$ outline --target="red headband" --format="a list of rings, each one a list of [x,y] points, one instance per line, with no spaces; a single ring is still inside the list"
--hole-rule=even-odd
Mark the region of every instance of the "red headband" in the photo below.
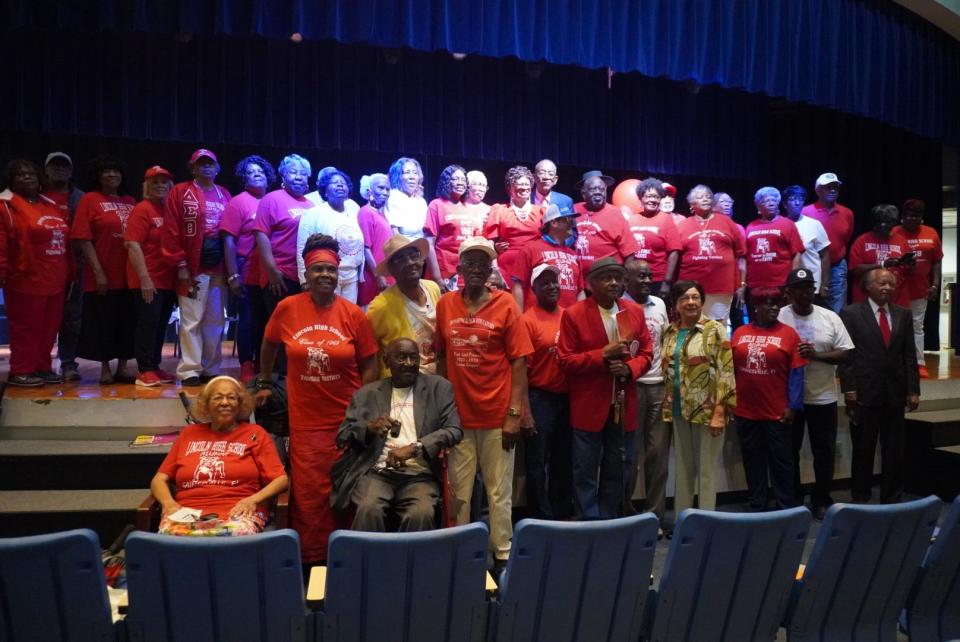
[[[339,267],[340,259],[337,253],[325,248],[320,248],[311,251],[306,254],[304,258],[304,263],[306,267],[308,267],[316,263],[321,262],[329,263]]]

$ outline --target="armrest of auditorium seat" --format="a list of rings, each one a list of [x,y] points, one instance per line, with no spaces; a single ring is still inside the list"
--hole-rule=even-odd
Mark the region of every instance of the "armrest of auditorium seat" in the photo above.
[[[499,588],[489,571],[485,571],[485,594],[488,599],[495,599],[498,595]]]
[[[277,496],[276,501],[274,519],[273,523],[277,529],[288,528],[289,526],[289,490],[286,490]]]
[[[134,525],[137,530],[149,532],[156,532],[159,527],[161,512],[161,507],[158,501],[154,498],[152,494],[149,494],[137,508],[134,519]]]
[[[308,606],[315,609],[322,607],[325,596],[325,590],[327,570],[326,566],[315,566],[311,568],[306,596],[306,601]]]

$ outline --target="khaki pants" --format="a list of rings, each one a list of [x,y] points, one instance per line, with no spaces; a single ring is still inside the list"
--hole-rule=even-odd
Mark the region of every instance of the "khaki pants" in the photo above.
[[[512,532],[512,486],[514,467],[514,451],[507,452],[502,449],[501,428],[485,430],[464,429],[464,439],[450,451],[448,473],[451,496],[451,509],[455,514],[458,526],[470,522],[470,510],[472,495],[478,463],[487,495],[490,517],[490,546],[498,560],[506,560],[509,555]]]
[[[676,475],[675,514],[677,518],[684,509],[692,507],[695,493],[699,496],[699,508],[705,510],[714,510],[716,506],[716,486],[715,471],[724,440],[724,435],[713,436],[706,425],[692,424],[675,414],[673,424],[673,435],[676,458]]]
[[[703,314],[708,318],[726,324],[730,315],[733,293],[726,293],[722,294],[709,294],[705,296]]]

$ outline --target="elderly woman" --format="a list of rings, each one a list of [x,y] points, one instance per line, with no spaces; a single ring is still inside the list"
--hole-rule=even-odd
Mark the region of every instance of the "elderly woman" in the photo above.
[[[392,164],[388,171],[391,190],[386,209],[386,215],[394,231],[414,240],[423,237],[423,229],[427,214],[427,203],[424,198],[423,172],[418,161],[412,158],[400,157]]]
[[[174,376],[160,368],[167,324],[176,301],[176,275],[174,266],[163,253],[161,236],[167,197],[173,185],[173,175],[161,166],[153,166],[145,171],[143,183],[143,200],[136,205],[127,221],[123,239],[128,254],[127,275],[131,303],[136,315],[136,324],[134,338],[134,351],[138,367],[137,386],[152,387],[174,382]]]
[[[271,436],[262,427],[246,422],[253,408],[253,399],[240,382],[228,376],[217,376],[207,384],[195,402],[192,414],[206,421],[184,427],[151,482],[151,492],[162,508],[160,534],[208,536],[248,535],[262,531],[268,520],[269,510],[266,502],[286,490],[288,479]],[[197,520],[188,520],[177,514],[183,508],[201,512]],[[176,495],[170,492],[173,485]]]
[[[90,177],[91,189],[81,198],[71,231],[72,242],[78,245],[85,258],[83,311],[78,352],[78,357],[101,362],[100,384],[110,384],[114,382],[132,383],[136,380],[126,372],[126,361],[134,356],[133,341],[135,322],[133,309],[129,304],[127,288],[127,252],[124,242],[124,228],[136,202],[132,197],[119,195],[124,177],[121,162],[108,157],[101,157],[92,161]],[[110,363],[112,359],[118,360],[115,374],[111,374]]]
[[[332,488],[331,467],[340,454],[335,443],[336,434],[354,391],[377,378],[377,343],[370,323],[359,307],[337,295],[340,256],[338,242],[329,236],[317,234],[307,239],[303,251],[307,290],[281,301],[267,325],[261,352],[261,371],[257,379],[257,404],[264,404],[273,392],[273,365],[281,346],[286,348],[288,373],[287,388],[290,425],[290,459],[293,482],[292,527],[300,533],[303,562],[310,563],[326,559],[328,536],[337,526],[328,498]]]
[[[850,248],[848,256],[848,267],[851,281],[852,301],[856,303],[866,300],[866,294],[861,284],[865,275],[874,269],[882,267],[893,273],[896,278],[896,287],[890,300],[893,303],[910,309],[910,297],[908,288],[904,286],[904,273],[916,265],[916,254],[909,249],[908,240],[893,228],[899,223],[899,212],[895,205],[882,204],[871,207],[872,229],[856,238]]]
[[[739,301],[743,296],[744,282],[736,283],[737,275],[744,273],[745,240],[733,221],[727,217],[713,213],[713,191],[702,183],[691,189],[687,196],[692,214],[677,226],[681,247],[679,278],[683,280],[693,280],[702,285],[706,299],[702,302],[707,318],[724,321],[728,318],[732,299],[736,293]]]
[[[359,286],[364,264],[364,237],[358,221],[359,206],[348,197],[353,187],[352,182],[347,174],[336,168],[321,174],[317,187],[325,200],[322,204],[305,213],[300,220],[297,237],[297,253],[298,275],[301,286],[305,284],[305,268],[302,257],[302,252],[308,238],[316,234],[324,234],[335,239],[339,247],[339,282],[336,294],[356,305],[358,298]]]
[[[772,482],[777,508],[789,508],[795,504],[793,469],[793,421],[796,410],[803,410],[803,367],[808,362],[799,354],[800,338],[795,329],[777,320],[784,294],[778,287],[756,287],[751,292],[752,322],[735,330],[732,341],[733,359],[737,392],[740,398],[751,402],[739,404],[734,412],[736,429],[739,437],[751,509],[766,510],[768,502],[768,475]]]
[[[385,215],[386,204],[391,190],[388,175],[376,173],[366,177],[366,190],[361,179],[361,195],[367,202],[358,212],[358,223],[364,238],[364,278],[360,286],[357,303],[362,306],[368,305],[378,294],[389,286],[387,278],[378,275],[377,268],[384,259],[384,246],[393,234],[390,224]]]
[[[311,166],[308,160],[296,154],[283,157],[278,169],[281,180],[281,188],[270,192],[263,197],[259,203],[253,229],[260,261],[260,283],[264,300],[264,311],[267,319],[280,300],[301,291],[297,271],[297,238],[300,219],[314,204],[305,197],[312,173]]]
[[[30,161],[16,158],[7,164],[5,174],[8,190],[0,194],[0,286],[3,290],[10,335],[10,371],[8,383],[15,386],[35,387],[50,383],[61,383],[64,379],[52,371],[50,354],[62,318],[68,274],[67,242],[69,230],[66,214],[51,200],[40,194],[40,169]]]
[[[770,186],[758,189],[754,197],[754,202],[757,208],[757,217],[746,226],[746,272],[743,279],[749,292],[756,288],[776,288],[784,286],[791,270],[799,266],[804,247],[795,223],[779,213],[781,197],[780,190]],[[751,314],[754,308],[750,305]]]
[[[235,172],[243,187],[243,191],[232,199],[224,211],[220,224],[220,235],[223,241],[228,286],[237,303],[237,320],[236,337],[237,353],[241,366],[241,382],[250,383],[255,376],[259,349],[266,320],[260,278],[259,259],[253,227],[260,202],[269,187],[275,183],[276,175],[273,166],[261,156],[253,155],[244,158],[236,165]]]
[[[485,223],[486,219],[488,218],[491,206],[485,203],[484,199],[488,189],[488,180],[484,173],[478,170],[472,170],[466,173],[467,181],[467,191],[463,201],[465,206],[468,211],[473,212]]]
[[[723,443],[723,432],[730,414],[737,402],[731,350],[724,323],[703,317],[705,294],[701,285],[695,281],[681,280],[673,285],[670,296],[676,320],[663,329],[662,350],[664,383],[663,418],[670,426],[675,443],[677,471],[676,478],[675,515],[692,506],[694,495],[699,496],[699,509],[714,510],[716,505],[716,489],[714,472]]]
[[[458,165],[450,165],[443,170],[438,180],[437,197],[429,204],[427,218],[424,228],[424,235],[430,244],[430,252],[428,258],[428,268],[433,280],[440,284],[442,291],[454,291],[458,289],[458,280],[459,248],[464,240],[482,233],[485,221],[482,211],[476,208],[467,208],[463,201],[468,188],[465,169]]]
[[[512,284],[514,275],[521,279],[523,275],[516,274],[516,265],[520,252],[525,244],[535,240],[541,236],[542,218],[542,207],[532,204],[531,197],[534,180],[532,172],[526,166],[516,166],[509,169],[505,176],[505,185],[510,201],[506,204],[497,204],[492,207],[483,231],[483,236],[492,241],[497,252],[499,270],[507,284]]]
[[[660,179],[650,177],[643,180],[636,186],[636,193],[642,204],[642,211],[628,216],[628,225],[640,248],[633,256],[647,262],[651,270],[652,290],[662,297],[667,296],[675,276],[681,246],[674,222],[670,214],[660,211],[660,204],[666,192]]]

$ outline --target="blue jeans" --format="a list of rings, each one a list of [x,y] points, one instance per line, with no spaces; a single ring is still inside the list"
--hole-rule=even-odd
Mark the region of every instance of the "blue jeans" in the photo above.
[[[824,298],[828,308],[838,314],[846,304],[847,296],[847,278],[848,272],[846,258],[831,266],[829,289],[830,287],[829,296]]]
[[[620,515],[625,493],[625,483],[633,466],[635,432],[624,432],[621,426],[613,421],[613,410],[611,406],[605,425],[599,433],[573,429],[573,464],[575,497],[578,517],[583,520],[616,518]]]
[[[572,515],[571,499],[573,494],[571,448],[572,438],[569,415],[569,399],[567,395],[536,388],[529,388],[530,409],[534,419],[536,432],[524,442],[525,450],[527,504],[532,517],[544,519],[563,519]]]

